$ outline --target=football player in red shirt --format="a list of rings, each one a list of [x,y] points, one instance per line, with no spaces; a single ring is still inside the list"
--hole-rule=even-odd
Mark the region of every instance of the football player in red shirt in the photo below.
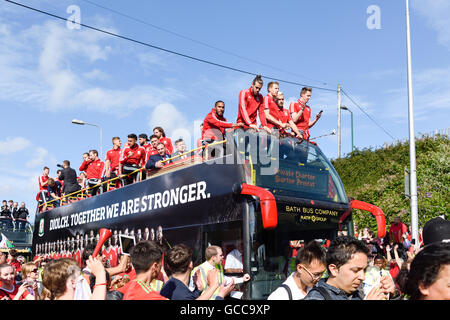
[[[226,127],[229,128],[243,125],[243,123],[239,124],[235,124],[228,122],[224,116],[225,107],[225,103],[220,100],[215,103],[215,107],[211,110],[205,118],[202,127],[202,140],[206,141],[207,140],[223,140]]]
[[[158,145],[160,140],[159,140],[158,136],[157,136],[153,134],[153,135],[150,136],[150,146],[147,150],[145,163],[147,163],[150,156],[157,154],[157,145]]]
[[[104,173],[104,181],[118,177],[121,174],[119,170],[120,168],[119,163],[121,152],[121,141],[119,137],[112,137],[113,148],[107,151],[105,160]],[[120,181],[116,179],[115,188],[119,187]]]
[[[239,94],[238,119],[237,117],[236,123],[243,123],[253,129],[259,131],[256,118],[259,112],[260,121],[263,128],[266,132],[270,133],[271,130],[267,127],[267,123],[264,112],[263,96],[259,93],[263,85],[263,81],[260,75],[257,75],[254,79],[250,88],[245,90],[241,90]]]
[[[156,127],[153,129],[154,135],[156,135],[159,139],[159,141],[165,144],[166,148],[168,154],[172,154],[174,151],[173,145],[171,139],[167,137],[162,127]]]
[[[126,175],[144,166],[145,166],[145,159],[146,153],[144,148],[140,147],[137,143],[137,138],[136,134],[128,134],[128,145],[122,151],[121,156],[119,161],[121,168],[121,172]],[[138,174],[137,172],[124,178],[124,181],[126,185],[133,183],[133,181]]]
[[[101,183],[103,172],[104,174],[104,162],[99,159],[97,150],[89,150],[89,159],[84,161],[80,167],[78,171],[85,171],[87,175],[88,182],[88,186],[91,187],[95,186]],[[89,190],[91,195],[93,196],[98,192],[99,187],[95,187]]]
[[[289,110],[284,109],[284,95],[282,92],[278,92],[276,97],[274,101],[275,105],[271,103],[269,109],[265,109],[266,114],[268,122],[268,127],[272,129],[278,129],[281,136],[288,136],[286,135],[294,136],[301,140],[304,138],[290,117]],[[292,132],[285,131],[290,128]]]
[[[44,167],[43,170],[43,175],[38,178],[39,186],[39,191],[46,190],[48,186],[49,173],[49,169],[48,167]]]
[[[297,102],[292,102],[289,107],[290,114],[293,121],[297,126],[298,129],[303,133],[304,139],[309,140],[310,135],[308,129],[315,125],[315,123],[319,120],[321,116],[321,112],[318,113],[313,121],[310,120],[311,116],[311,108],[307,104],[311,97],[312,88],[308,87],[303,87],[300,94],[300,97]]]

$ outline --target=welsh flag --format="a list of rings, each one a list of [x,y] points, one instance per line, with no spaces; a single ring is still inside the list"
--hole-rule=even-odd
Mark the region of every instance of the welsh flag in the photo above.
[[[0,246],[1,249],[7,249],[14,248],[14,246],[3,233],[1,233],[1,237]]]

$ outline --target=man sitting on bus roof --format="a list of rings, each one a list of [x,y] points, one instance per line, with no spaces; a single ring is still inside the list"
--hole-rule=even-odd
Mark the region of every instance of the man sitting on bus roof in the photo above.
[[[194,153],[192,152],[187,153],[186,150],[186,145],[183,139],[182,138],[175,140],[175,147],[177,151],[170,155],[172,157],[177,157],[172,161],[177,161],[186,159],[194,155]]]
[[[163,161],[170,158],[169,154],[167,154],[167,151],[164,143],[160,142],[159,142],[157,146],[157,150],[158,154],[152,155],[149,159],[146,165],[146,169],[148,170],[155,169],[159,169],[171,162],[169,161]]]
[[[273,130],[278,130],[280,136],[283,137],[288,135],[297,137],[299,140],[303,140],[303,136],[300,132],[295,124],[290,117],[289,110],[284,109],[284,94],[272,88],[275,95],[273,99],[266,105],[265,112],[268,123],[267,126]],[[287,132],[288,128],[292,130],[292,132]],[[278,88],[277,84],[275,87]]]

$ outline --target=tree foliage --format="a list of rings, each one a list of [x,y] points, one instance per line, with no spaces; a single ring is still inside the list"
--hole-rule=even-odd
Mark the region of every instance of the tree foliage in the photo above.
[[[409,143],[399,142],[395,145],[374,150],[370,148],[361,150],[355,150],[344,158],[337,159],[331,162],[342,179],[348,197],[374,204],[382,209],[385,214],[387,228],[396,216],[401,216],[404,223],[410,226],[410,200],[404,194],[405,167],[409,170]],[[427,220],[442,214],[449,220],[450,206],[450,141],[448,137],[438,135],[434,137],[422,137],[416,140],[416,160],[419,228],[423,226]],[[353,214],[355,224],[361,229],[366,227],[376,231],[376,222],[371,215],[356,209]]]

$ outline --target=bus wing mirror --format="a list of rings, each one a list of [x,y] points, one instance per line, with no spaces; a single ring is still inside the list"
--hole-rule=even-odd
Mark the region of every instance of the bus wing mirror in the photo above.
[[[350,206],[352,210],[354,209],[358,209],[370,212],[376,218],[378,234],[378,237],[381,238],[385,237],[386,233],[386,228],[385,217],[384,213],[380,208],[376,206],[362,201],[356,200],[351,200],[350,202]]]
[[[274,229],[277,225],[277,209],[276,202],[275,198],[271,192],[263,188],[256,186],[243,183],[240,188],[240,193],[243,194],[256,196],[260,199],[260,203],[263,226],[266,229]]]

